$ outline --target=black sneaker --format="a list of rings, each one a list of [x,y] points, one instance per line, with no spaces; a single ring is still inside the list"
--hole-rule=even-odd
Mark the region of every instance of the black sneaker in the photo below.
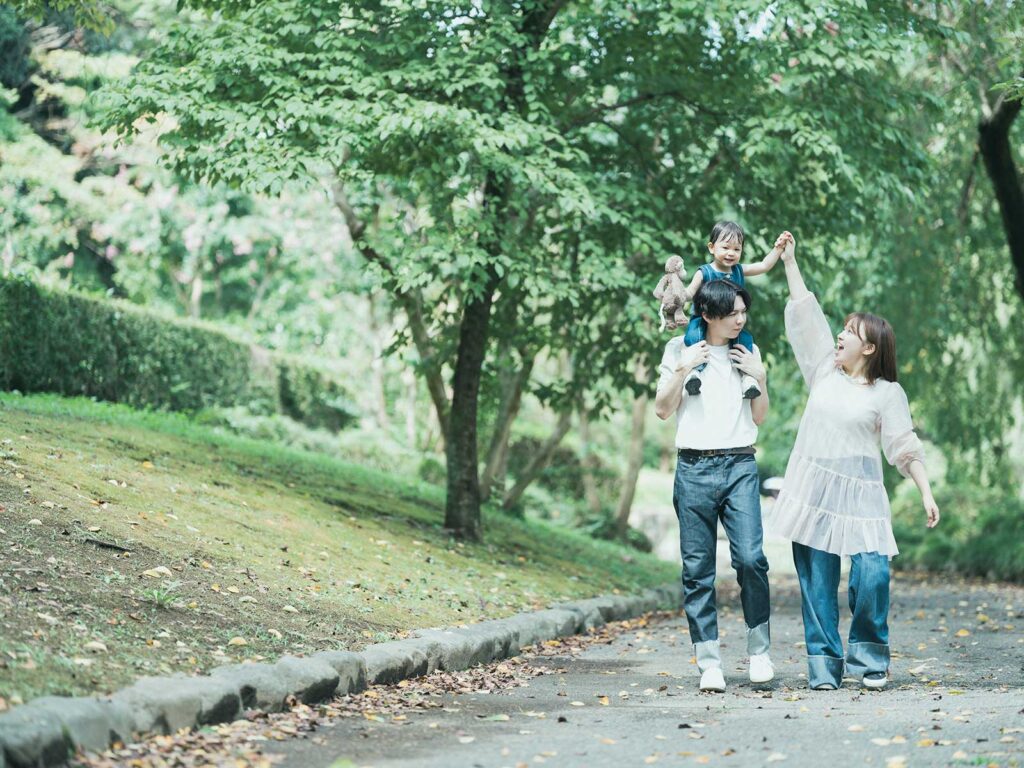
[[[691,371],[684,382],[684,387],[687,393],[692,396],[700,393],[702,383],[702,379],[697,371]]]
[[[742,383],[743,389],[743,399],[755,399],[761,395],[762,393],[755,379],[748,375],[744,375]]]
[[[862,679],[862,683],[864,687],[872,689],[882,689],[888,684],[888,678],[886,673],[879,672],[864,675]]]

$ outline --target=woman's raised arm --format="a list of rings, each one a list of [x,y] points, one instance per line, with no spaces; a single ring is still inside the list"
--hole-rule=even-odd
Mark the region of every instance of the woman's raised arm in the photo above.
[[[791,237],[786,245],[782,255],[782,258],[790,291],[790,300],[796,302],[806,297],[809,293],[801,274],[795,258],[795,243]]]
[[[795,246],[791,237],[782,255],[790,290],[790,298],[785,311],[785,322],[787,335],[804,378],[808,386],[812,386],[817,376],[831,364],[834,348],[834,340],[827,321],[813,294],[807,289],[795,259]]]

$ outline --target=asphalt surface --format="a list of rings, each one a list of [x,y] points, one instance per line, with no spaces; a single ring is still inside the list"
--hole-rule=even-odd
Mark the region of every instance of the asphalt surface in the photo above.
[[[848,679],[839,691],[817,692],[807,689],[799,599],[791,575],[773,576],[773,656],[778,674],[770,685],[753,687],[747,680],[743,624],[731,579],[720,586],[720,625],[728,690],[723,694],[701,694],[684,618],[675,616],[623,634],[609,644],[596,644],[579,653],[532,659],[531,664],[551,666],[555,673],[534,678],[529,685],[487,694],[445,695],[443,711],[411,712],[404,720],[376,722],[359,718],[336,719],[311,737],[266,745],[276,764],[298,768],[371,766],[375,768],[477,766],[584,766],[588,768],[694,764],[749,766],[779,763],[785,766],[1022,766],[1024,760],[1024,588],[941,579],[927,581],[896,575],[890,624],[893,653],[892,681],[885,691],[867,691]]]

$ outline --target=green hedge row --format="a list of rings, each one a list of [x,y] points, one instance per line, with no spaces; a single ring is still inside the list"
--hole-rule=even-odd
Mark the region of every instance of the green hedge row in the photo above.
[[[343,384],[326,372],[297,359],[250,347],[217,330],[197,323],[160,317],[135,306],[44,288],[25,278],[4,278],[0,280],[0,388],[26,392],[47,391],[124,403],[137,407],[189,411],[215,406],[247,405],[264,412],[281,412],[310,426],[339,430],[357,416]]]

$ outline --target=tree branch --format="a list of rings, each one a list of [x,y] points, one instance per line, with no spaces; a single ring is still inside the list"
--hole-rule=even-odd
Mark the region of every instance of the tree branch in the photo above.
[[[547,466],[555,449],[568,431],[571,425],[572,410],[566,410],[560,415],[559,420],[553,432],[537,452],[531,461],[517,479],[516,483],[503,500],[502,506],[507,512],[516,506],[527,488]]]
[[[443,439],[447,440],[449,420],[449,402],[442,375],[441,366],[438,360],[425,322],[421,295],[417,292],[396,290],[394,295],[406,314],[412,339],[420,358],[428,388],[442,432]],[[379,266],[392,278],[397,277],[394,268],[379,252],[366,242],[365,237],[367,229],[366,222],[357,215],[350,203],[340,182],[335,180],[332,189],[332,198],[344,218],[356,248],[366,260]]]
[[[1012,124],[1021,111],[1022,105],[1020,100],[1008,99],[1001,95],[990,115],[982,119],[978,126],[979,138],[978,146],[988,175],[992,182],[1001,215],[1012,262],[1016,272],[1016,286],[1019,294],[1024,300],[1024,189],[1014,161],[1009,135]]]

